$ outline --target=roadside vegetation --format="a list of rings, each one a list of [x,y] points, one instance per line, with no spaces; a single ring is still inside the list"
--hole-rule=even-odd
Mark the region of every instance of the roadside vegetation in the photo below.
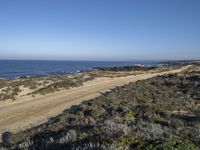
[[[68,89],[73,87],[77,87],[82,85],[83,83],[87,81],[92,80],[97,77],[109,77],[109,78],[125,76],[138,74],[159,72],[166,71],[171,69],[173,68],[167,67],[150,67],[130,66],[121,67],[101,68],[97,68],[90,71],[82,72],[74,74],[53,75],[47,76],[29,77],[25,77],[13,79],[0,79],[0,101],[10,100],[8,99],[14,100],[17,98],[28,95],[34,96],[39,95],[44,95],[55,92]]]
[[[4,101],[10,99],[14,100],[17,98],[16,97],[28,95],[33,95],[31,96],[39,95],[43,95],[66,89],[73,87],[81,86],[85,81],[91,80],[94,78],[81,75],[83,76],[73,75],[75,76],[69,75],[53,75],[55,76],[37,77],[26,77],[15,79],[0,79],[0,101]]]
[[[51,119],[46,123],[34,128],[14,134],[8,132],[3,134],[2,139],[4,142],[4,146],[13,149],[66,149],[79,150],[98,149],[107,150],[111,149],[116,150],[136,149],[140,150],[169,150],[173,149],[182,150],[196,150],[200,149],[200,65],[194,65],[193,67],[183,72],[183,73],[160,76],[150,79],[128,84],[121,87],[116,88],[111,91],[91,100],[83,102],[79,105],[74,106],[66,110],[60,115]]]

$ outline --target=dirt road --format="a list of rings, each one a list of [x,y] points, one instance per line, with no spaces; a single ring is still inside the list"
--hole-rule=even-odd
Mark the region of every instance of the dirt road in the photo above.
[[[133,75],[125,77],[109,78],[97,78],[94,80],[86,82],[83,86],[51,94],[43,96],[39,96],[34,98],[30,96],[21,98],[21,100],[17,100],[13,102],[9,103],[0,103],[0,133],[8,130],[14,132],[37,125],[43,123],[47,121],[49,117],[59,115],[65,109],[70,107],[70,106],[78,104],[85,100],[93,98],[97,96],[102,92],[108,91],[108,90],[117,86],[123,85],[128,83],[150,78],[160,75],[171,73],[177,73],[183,71],[191,66],[185,66],[183,68],[160,73],[149,74]]]

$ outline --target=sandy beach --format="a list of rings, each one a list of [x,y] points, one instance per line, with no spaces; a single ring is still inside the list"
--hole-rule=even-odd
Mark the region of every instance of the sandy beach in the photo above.
[[[71,106],[79,104],[83,101],[91,99],[100,95],[104,92],[108,91],[114,87],[119,86],[140,80],[148,79],[156,76],[161,75],[172,73],[177,73],[187,69],[192,66],[188,65],[179,69],[157,73],[151,73],[136,75],[132,75],[124,77],[117,77],[113,78],[103,77],[98,77],[93,80],[85,82],[82,86],[78,87],[71,88],[68,90],[64,90],[59,92],[51,93],[53,94],[42,95],[34,97],[30,96],[25,96],[20,98],[13,102],[0,102],[0,133],[7,131],[15,132],[38,125],[47,121],[51,117],[58,115]]]

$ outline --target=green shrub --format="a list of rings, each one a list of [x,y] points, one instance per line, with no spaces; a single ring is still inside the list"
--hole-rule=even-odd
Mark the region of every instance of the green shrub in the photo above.
[[[177,119],[173,119],[172,121],[171,119],[171,125],[172,127],[178,129],[176,128],[183,127],[184,126],[184,122],[181,120]]]
[[[168,139],[163,139],[165,140],[149,141],[148,141],[144,143],[139,143],[141,144],[140,148],[143,150],[174,150],[172,149],[177,150],[198,150],[198,147],[196,145],[185,139],[186,140],[170,139],[172,140]]]
[[[127,148],[131,146],[129,145],[132,145],[136,143],[138,143],[138,137],[134,134],[129,134],[129,135],[121,137],[119,140],[119,145],[124,148]]]
[[[124,116],[126,120],[128,120],[134,117],[135,113],[132,111],[130,110],[126,112]]]

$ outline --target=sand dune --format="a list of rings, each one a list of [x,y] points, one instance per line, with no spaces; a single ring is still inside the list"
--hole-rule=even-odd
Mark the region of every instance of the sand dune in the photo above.
[[[21,99],[11,103],[0,103],[0,133],[8,130],[14,132],[16,132],[20,130],[38,125],[47,121],[49,117],[55,116],[61,113],[65,109],[69,108],[70,106],[78,104],[85,100],[93,98],[108,90],[117,86],[123,85],[128,83],[146,79],[161,75],[172,73],[177,73],[183,71],[191,66],[185,66],[180,69],[168,71],[160,73],[153,73],[137,75],[133,75],[124,77],[108,78],[97,78],[91,81],[85,82],[83,86],[75,88],[71,88],[71,89],[42,96],[33,97],[29,96],[23,97]]]

